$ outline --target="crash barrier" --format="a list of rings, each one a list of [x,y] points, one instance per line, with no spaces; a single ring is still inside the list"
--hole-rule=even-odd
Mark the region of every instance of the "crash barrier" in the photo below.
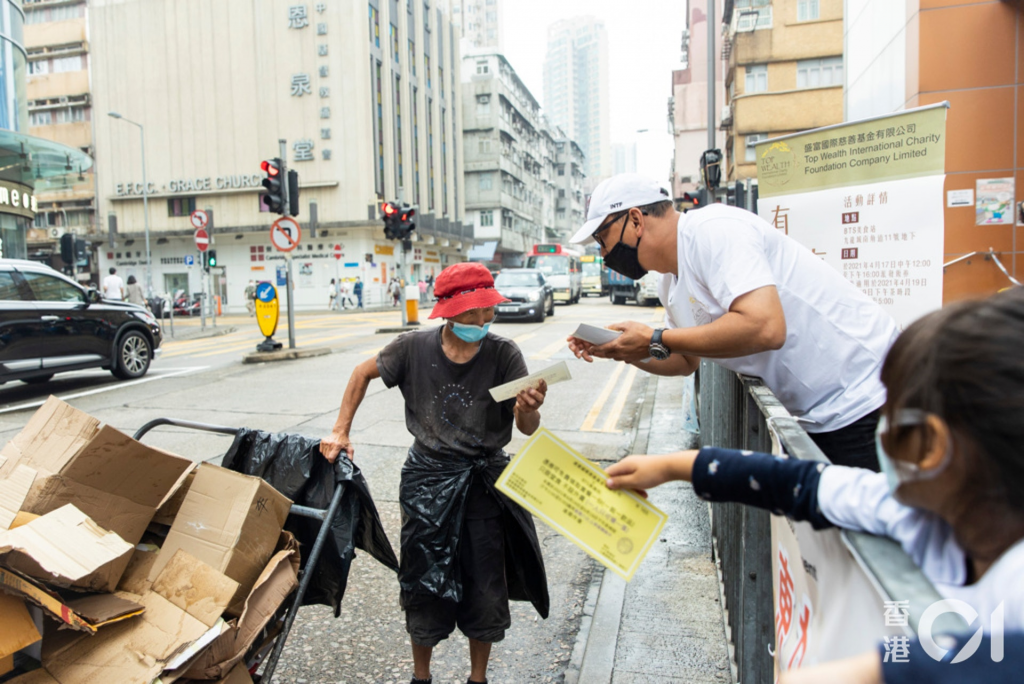
[[[835,529],[814,531],[808,523],[797,523],[760,509],[729,503],[711,503],[713,551],[719,574],[736,681],[746,684],[773,684],[779,672],[877,649],[879,643],[906,644],[906,638],[916,636],[924,611],[942,598],[897,542],[869,534]],[[740,375],[705,360],[697,373],[701,444],[756,451],[828,463],[828,459],[761,380]],[[954,612],[940,615],[929,631],[935,634],[966,631],[968,625]]]

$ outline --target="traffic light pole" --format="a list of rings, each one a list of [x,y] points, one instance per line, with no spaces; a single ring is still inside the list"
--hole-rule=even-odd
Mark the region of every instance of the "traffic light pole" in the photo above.
[[[398,246],[400,254],[400,271],[399,275],[400,295],[400,303],[403,327],[408,325],[408,318],[406,298],[406,263],[407,259],[405,249],[405,240],[401,238],[398,242]]]
[[[295,349],[296,345],[295,336],[295,323],[293,303],[293,263],[292,256],[289,251],[285,256],[287,267],[287,280],[286,285],[289,349]],[[282,180],[283,216],[290,216],[290,207],[287,170],[287,139],[279,139],[279,152],[282,163],[280,173]]]

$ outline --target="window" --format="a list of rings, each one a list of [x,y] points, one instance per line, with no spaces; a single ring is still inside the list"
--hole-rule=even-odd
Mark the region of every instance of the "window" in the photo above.
[[[480,210],[480,223],[481,227],[490,227],[494,225],[493,220],[493,210]]]
[[[750,65],[746,67],[745,71],[744,94],[750,94],[767,92],[768,88],[767,79],[767,65]]]
[[[390,34],[392,41],[392,49],[394,62],[399,64],[399,42],[398,29],[394,24],[390,24]]]
[[[378,10],[371,5],[369,7],[369,20],[370,42],[378,48],[380,47],[380,39],[379,16]]]
[[[484,173],[479,175],[478,186],[480,190],[491,190],[493,187],[493,179],[492,174],[488,173]]]
[[[798,0],[797,13],[797,21],[802,22],[816,20],[820,18],[820,13],[819,0]]]
[[[30,112],[30,126],[37,126],[50,125],[52,122],[51,113],[49,110]]]
[[[28,73],[31,75],[44,74],[49,73],[49,61],[46,59],[35,61],[28,62]]]
[[[30,272],[23,272],[23,276],[26,280],[35,300],[42,301],[50,301],[84,303],[83,293],[75,286],[59,278]]]
[[[736,24],[736,31],[743,32],[772,28],[772,8],[770,0],[736,0],[735,8]]]
[[[476,72],[478,75],[489,74],[489,66],[487,61],[477,61],[476,64]]]
[[[490,114],[490,98],[478,98],[477,103],[476,112],[478,116],[486,116]]]
[[[173,217],[178,217],[189,216],[192,212],[196,210],[196,197],[183,197],[168,199],[168,216]]]
[[[22,297],[11,273],[9,272],[0,272],[0,300],[5,301],[21,301]]]
[[[411,67],[413,77],[417,76],[416,75],[415,46],[415,42],[409,39],[409,53],[408,60]]]
[[[87,121],[86,110],[85,106],[72,106],[70,107],[63,107],[55,110],[55,116],[57,124]]]
[[[53,72],[58,73],[82,70],[84,67],[82,55],[76,55],[65,57],[58,57],[53,59]]]
[[[822,59],[797,61],[797,89],[836,86],[843,85],[843,57],[833,57]]]
[[[265,248],[262,244],[257,246],[250,246],[250,262],[261,262],[265,260]]]
[[[751,163],[756,162],[756,144],[766,139],[767,135],[763,133],[756,133],[754,134],[748,134],[745,141],[746,147],[745,161]]]
[[[491,149],[491,141],[488,139],[483,139],[478,141],[478,151],[481,153],[486,154],[490,153]]]

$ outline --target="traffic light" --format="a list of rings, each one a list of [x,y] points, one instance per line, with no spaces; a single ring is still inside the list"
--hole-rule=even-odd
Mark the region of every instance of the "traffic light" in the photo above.
[[[407,205],[403,204],[400,216],[399,226],[402,238],[407,239],[415,229],[415,223],[412,219],[417,211]]]
[[[704,152],[701,157],[701,173],[706,187],[711,189],[719,187],[721,180],[721,163],[723,159],[722,152],[718,149],[712,149]]]
[[[299,215],[299,177],[297,171],[289,169],[287,174],[288,178],[288,189],[289,211],[289,215],[294,217]]]
[[[261,163],[261,168],[266,174],[266,178],[262,181],[262,185],[266,188],[266,192],[262,199],[263,204],[267,207],[269,211],[277,214],[284,215],[284,192],[282,184],[281,172],[283,165],[280,158],[273,158],[275,159],[266,160]]]
[[[60,251],[62,260],[66,264],[73,264],[76,260],[76,240],[74,234],[70,233],[64,233],[60,239]]]
[[[217,253],[215,249],[208,249],[206,253],[206,264],[207,270],[214,268],[218,266]]]
[[[693,193],[685,192],[679,202],[678,209],[684,212],[684,213],[692,209],[697,209],[705,205],[699,190]]]
[[[381,208],[383,216],[385,237],[388,239],[399,239],[401,235],[399,226],[400,222],[399,209],[395,203],[389,202],[383,202]]]

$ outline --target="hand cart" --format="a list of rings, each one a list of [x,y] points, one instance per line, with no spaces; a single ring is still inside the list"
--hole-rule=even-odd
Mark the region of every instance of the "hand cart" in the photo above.
[[[312,577],[312,570],[315,568],[330,532],[330,525],[326,522],[334,520],[345,488],[337,485],[327,510],[322,510],[304,506],[292,505],[289,514],[313,519],[321,521],[321,528],[309,554],[304,569],[300,570],[298,587],[293,601],[284,618],[284,623],[280,632],[274,639],[274,645],[271,655],[266,659],[263,674],[257,679],[254,675],[254,682],[270,683],[288,636]],[[139,440],[152,429],[159,426],[170,426],[233,436],[237,435],[239,428],[207,424],[198,422],[165,418],[159,418],[146,423],[134,433],[134,439]],[[252,668],[253,664],[246,662],[246,668]],[[257,656],[255,666],[259,665]]]

